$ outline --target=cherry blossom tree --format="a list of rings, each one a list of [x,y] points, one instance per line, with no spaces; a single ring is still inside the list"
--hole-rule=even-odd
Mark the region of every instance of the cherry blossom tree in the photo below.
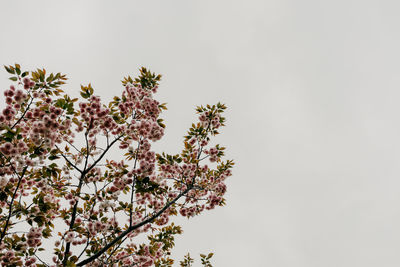
[[[0,113],[0,264],[4,266],[172,266],[171,250],[174,246],[174,237],[182,232],[182,228],[171,221],[173,216],[193,217],[203,212],[225,204],[224,195],[226,191],[225,179],[231,175],[232,160],[222,160],[225,148],[210,142],[226,121],[222,114],[226,107],[222,103],[196,107],[199,121],[192,124],[184,139],[183,148],[180,154],[155,153],[150,145],[163,137],[165,125],[159,115],[167,107],[153,98],[158,89],[161,76],[141,67],[138,78],[125,77],[122,82],[123,93],[106,104],[96,95],[91,85],[81,86],[80,98],[73,98],[60,89],[67,79],[62,73],[48,74],[43,68],[32,71],[23,71],[19,64],[4,66],[14,84],[4,91],[5,107]],[[190,266],[192,259],[188,256],[181,262],[181,266]],[[210,267],[209,256],[202,255],[202,264]]]

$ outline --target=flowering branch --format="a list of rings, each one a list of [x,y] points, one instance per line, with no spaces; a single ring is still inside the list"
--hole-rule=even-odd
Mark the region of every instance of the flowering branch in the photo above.
[[[159,211],[149,218],[135,225],[129,227],[116,238],[103,248],[95,254],[92,256],[78,263],[77,262],[77,266],[82,266],[91,262],[99,257],[104,253],[127,235],[133,231],[153,221],[169,208],[169,207],[182,197],[184,195],[192,189],[191,185],[188,188],[181,193],[173,200],[168,203]]]
[[[66,79],[65,75],[48,73],[43,68],[30,72],[21,70],[20,65],[4,67],[15,83],[4,91],[6,106],[0,113],[0,244],[0,266],[7,266],[99,266],[116,264],[120,266],[171,266],[170,252],[174,246],[174,236],[182,233],[181,228],[170,221],[173,216],[193,217],[205,211],[225,204],[224,195],[226,191],[225,179],[231,175],[232,161],[222,161],[225,148],[218,145],[212,146],[208,143],[224,124],[225,118],[221,115],[226,107],[222,103],[197,107],[199,122],[193,123],[184,139],[182,152],[176,155],[156,154],[151,145],[163,137],[165,125],[159,115],[167,107],[154,99],[161,76],[141,67],[138,78],[125,77],[122,82],[124,89],[121,95],[115,96],[110,103],[104,104],[91,85],[81,86],[80,98],[72,98],[60,89]],[[118,159],[110,157],[111,148],[123,153],[123,158]],[[142,233],[147,235],[148,241],[140,244],[134,237]],[[74,144],[77,133],[82,133],[83,144]],[[100,136],[104,136],[105,145],[100,145],[96,139]],[[54,247],[44,246],[43,241],[54,242]],[[14,216],[18,222],[10,223]],[[210,167],[204,162],[209,159]]]

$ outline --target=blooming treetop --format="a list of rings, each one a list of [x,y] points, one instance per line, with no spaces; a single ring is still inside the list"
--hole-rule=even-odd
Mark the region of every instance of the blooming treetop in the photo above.
[[[226,119],[221,116],[226,107],[222,104],[211,105],[197,107],[199,121],[193,124],[185,137],[182,153],[176,155],[156,154],[151,148],[151,143],[163,138],[165,125],[159,115],[167,107],[154,99],[161,76],[141,68],[139,78],[126,77],[122,82],[124,89],[121,96],[115,98],[108,104],[103,103],[100,97],[95,95],[91,85],[81,86],[81,99],[70,97],[60,88],[67,78],[60,73],[48,75],[45,70],[23,71],[19,65],[5,67],[14,84],[4,91],[6,107],[0,112],[0,262],[3,266],[172,266],[173,261],[169,256],[174,243],[174,235],[182,233],[181,227],[171,222],[171,216],[193,217],[209,209],[224,205],[225,179],[231,175],[233,160],[222,161],[225,147],[209,145],[211,137],[216,135]],[[121,155],[121,160],[111,159],[109,153],[115,148]],[[147,242],[140,243],[134,238],[143,232],[147,237]],[[181,266],[190,266],[190,257],[181,262]],[[209,256],[202,255],[203,264],[209,264]]]

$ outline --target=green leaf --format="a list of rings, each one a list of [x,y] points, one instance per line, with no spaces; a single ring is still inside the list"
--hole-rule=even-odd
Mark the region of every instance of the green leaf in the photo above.
[[[59,157],[54,155],[51,155],[51,157],[50,155],[48,159],[51,160],[59,159]]]
[[[90,95],[85,92],[80,92],[80,95],[84,98],[86,99],[89,98]]]
[[[13,74],[15,74],[15,72],[14,68],[10,66],[11,67],[4,66],[4,67],[8,73]]]
[[[19,79],[16,77],[10,77],[9,79],[13,81],[17,81]]]

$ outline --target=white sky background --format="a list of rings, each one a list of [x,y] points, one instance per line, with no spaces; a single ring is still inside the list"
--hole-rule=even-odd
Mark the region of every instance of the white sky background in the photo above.
[[[185,233],[177,238],[175,254],[179,260],[187,251],[198,258],[198,253],[215,252],[213,262],[216,267],[234,266],[291,267],[351,267],[400,266],[400,117],[400,51],[399,15],[400,1],[345,0],[327,1],[316,0],[178,1],[154,1],[0,1],[0,64],[19,64],[28,69],[43,67],[49,71],[66,73],[70,80],[65,89],[77,97],[80,84],[92,83],[97,93],[107,100],[123,91],[120,81],[127,74],[136,75],[139,67],[143,65],[164,76],[156,99],[168,103],[168,109],[163,115],[167,125],[165,137],[154,146],[160,152],[178,153],[182,146],[182,137],[195,118],[195,105],[220,102],[227,103],[227,125],[216,140],[227,148],[227,159],[235,159],[236,165],[228,182],[227,206],[182,222]],[[8,75],[4,70],[0,75],[1,91],[9,86]]]

